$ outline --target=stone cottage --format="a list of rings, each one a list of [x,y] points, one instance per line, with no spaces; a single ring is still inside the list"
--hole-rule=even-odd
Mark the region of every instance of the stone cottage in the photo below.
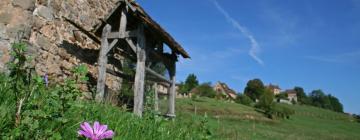
[[[37,73],[40,75],[48,74],[50,82],[57,82],[70,75],[73,67],[84,63],[89,69],[90,84],[82,86],[82,90],[89,91],[95,84],[97,88],[97,95],[101,101],[104,96],[110,100],[117,95],[107,94],[111,91],[117,91],[121,89],[121,84],[124,78],[130,79],[134,83],[135,101],[134,113],[141,116],[142,108],[142,99],[144,92],[145,77],[153,82],[161,82],[168,86],[170,90],[169,99],[169,111],[167,115],[174,116],[175,82],[176,61],[179,55],[185,58],[190,58],[186,51],[158,24],[135,2],[131,0],[22,0],[0,0],[0,70],[5,71],[7,62],[11,59],[9,55],[10,48],[12,43],[20,41],[27,43],[29,47],[28,53],[35,58],[32,63],[35,67]],[[136,64],[136,73],[134,78],[123,74],[122,65],[127,58]],[[170,79],[163,76],[150,69],[151,65],[157,63],[163,63],[166,67],[170,75]],[[172,52],[164,52],[163,47],[168,47]]]
[[[213,87],[216,92],[217,93],[223,95],[226,99],[235,100],[237,96],[237,95],[235,91],[236,90],[231,89],[227,84],[220,82],[216,82],[218,83],[213,86],[215,87]]]

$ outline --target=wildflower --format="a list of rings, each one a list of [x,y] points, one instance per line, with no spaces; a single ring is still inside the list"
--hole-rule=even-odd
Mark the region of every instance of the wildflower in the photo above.
[[[44,81],[47,88],[49,83],[48,79],[48,75],[46,73],[44,76]]]
[[[113,137],[114,133],[112,130],[107,130],[107,125],[101,125],[99,122],[95,121],[92,128],[88,122],[85,122],[80,125],[81,129],[81,130],[78,131],[78,133],[80,136],[84,136],[92,140],[96,140],[109,139]]]

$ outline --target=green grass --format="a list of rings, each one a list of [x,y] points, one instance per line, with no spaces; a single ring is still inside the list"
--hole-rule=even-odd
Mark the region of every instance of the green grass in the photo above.
[[[287,120],[272,120],[265,117],[260,113],[256,112],[254,108],[234,103],[232,103],[205,98],[201,98],[195,101],[190,99],[177,99],[176,110],[177,108],[177,119],[183,119],[190,118],[195,112],[196,107],[196,115],[205,115],[209,116],[209,126],[214,139],[249,139],[253,140],[259,139],[280,140],[278,139],[305,140],[353,140],[360,139],[360,124],[353,122],[352,118],[344,114],[309,106],[291,105],[283,105],[294,109],[296,113]],[[165,101],[162,106],[165,108]]]

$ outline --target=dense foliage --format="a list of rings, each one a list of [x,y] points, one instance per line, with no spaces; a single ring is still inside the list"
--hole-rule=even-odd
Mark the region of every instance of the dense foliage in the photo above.
[[[181,82],[179,86],[179,90],[178,92],[182,94],[189,94],[190,91],[196,87],[199,86],[199,83],[197,78],[195,74],[189,74],[185,81],[186,82]]]
[[[216,96],[216,90],[215,92],[211,85],[211,83],[204,83],[198,86],[193,90],[191,91],[193,91],[192,95],[193,94],[192,96],[199,96],[213,98]]]
[[[260,79],[253,79],[248,82],[246,87],[244,91],[244,94],[251,98],[254,102],[257,98],[258,99],[263,95],[265,88],[264,84],[263,83]]]
[[[331,95],[332,94],[327,95],[321,90],[315,90],[311,92],[309,96],[310,102],[311,105],[322,108],[332,110],[338,112],[343,112],[343,106],[337,98]]]
[[[87,81],[87,68],[83,65],[73,68],[73,74],[69,78],[65,79],[63,83],[48,85],[48,82],[52,80],[45,75],[42,77],[38,76],[33,72],[33,68],[27,64],[29,57],[25,55],[26,49],[26,45],[22,43],[13,45],[13,55],[14,59],[10,62],[9,67],[11,71],[10,74],[0,74],[0,139],[76,139],[80,123],[86,121],[91,122],[98,121],[109,126],[108,128],[115,131],[115,139],[197,139],[208,139],[211,135],[207,129],[206,122],[206,118],[194,116],[193,120],[185,121],[170,121],[153,113],[148,108],[143,118],[139,118],[118,108],[109,105],[99,104],[92,101],[83,101],[79,98],[84,94],[79,90],[78,85]]]
[[[238,95],[235,101],[237,103],[238,103],[249,106],[254,102],[251,100],[251,98],[244,94],[239,94],[241,95]]]
[[[301,87],[297,87],[299,86],[295,87],[294,86],[294,90],[296,93],[298,101],[300,104],[310,104],[310,101],[305,92],[303,88]]]

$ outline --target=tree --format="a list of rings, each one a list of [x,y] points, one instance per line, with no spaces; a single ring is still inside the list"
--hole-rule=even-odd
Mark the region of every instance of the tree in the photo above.
[[[331,95],[332,94],[327,95],[321,90],[316,90],[312,91],[309,97],[312,105],[318,107],[331,110],[338,112],[343,112],[343,106],[337,98]]]
[[[214,89],[212,87],[210,82],[206,83],[204,83],[196,87],[194,91],[193,92],[194,95],[206,97],[213,98],[216,96],[216,91],[214,91]]]
[[[253,102],[251,99],[251,98],[244,94],[241,94],[237,96],[235,102],[245,105],[250,106]]]
[[[185,82],[185,85],[187,85],[188,91],[189,91],[198,86],[199,84],[199,83],[195,74],[189,74]]]
[[[329,93],[328,97],[330,101],[331,106],[333,111],[340,112],[342,113],[343,111],[343,106],[338,99],[330,94]]]
[[[253,101],[257,101],[255,100],[258,99],[263,95],[265,88],[265,87],[263,83],[260,79],[253,79],[248,82],[246,87],[244,91],[244,94],[251,98]]]
[[[310,102],[305,92],[304,93],[304,89],[301,87],[297,87],[299,86],[295,87],[294,88],[294,89],[296,93],[298,100],[299,103],[304,104],[310,104]]]
[[[274,96],[270,90],[266,89],[265,91],[264,89],[264,92],[261,96],[258,103],[257,103],[255,107],[260,109],[264,110],[264,113],[270,118],[272,118],[273,111],[274,105],[273,101],[274,97]]]
[[[183,94],[187,94],[193,89],[199,85],[199,83],[195,74],[189,74],[185,81],[185,83],[181,82],[179,86],[179,92]]]

